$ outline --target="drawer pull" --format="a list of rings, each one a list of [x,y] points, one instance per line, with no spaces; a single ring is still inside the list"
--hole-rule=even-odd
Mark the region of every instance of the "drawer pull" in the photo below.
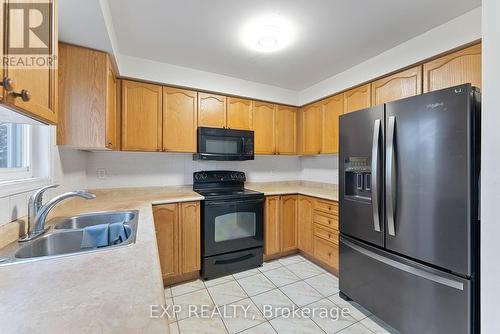
[[[331,234],[329,234],[328,237],[331,238]]]

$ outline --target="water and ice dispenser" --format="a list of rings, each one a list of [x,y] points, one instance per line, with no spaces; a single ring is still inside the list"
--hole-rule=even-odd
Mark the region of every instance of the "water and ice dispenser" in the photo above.
[[[344,188],[345,192],[344,197],[353,200],[367,201],[371,201],[371,190],[372,178],[370,161],[368,157],[347,157],[344,162],[345,182],[345,186]]]

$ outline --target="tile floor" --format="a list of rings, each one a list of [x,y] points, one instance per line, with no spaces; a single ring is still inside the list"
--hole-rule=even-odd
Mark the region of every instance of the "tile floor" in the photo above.
[[[264,263],[263,267],[204,282],[199,280],[181,284],[165,289],[167,305],[175,305],[177,312],[169,312],[170,330],[172,334],[202,333],[207,334],[232,333],[253,334],[306,334],[310,333],[371,334],[398,333],[357,304],[344,301],[338,295],[338,279],[318,266],[298,254],[284,258]],[[309,314],[302,313],[292,317],[290,311],[295,308],[299,312],[309,310]],[[334,310],[330,315],[325,317],[319,310]],[[269,312],[269,307],[280,312]],[[223,312],[227,312],[228,316],[224,316]],[[315,314],[312,310],[318,310]]]

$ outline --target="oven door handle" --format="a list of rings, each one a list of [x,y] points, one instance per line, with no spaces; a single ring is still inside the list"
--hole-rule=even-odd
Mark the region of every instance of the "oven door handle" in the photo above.
[[[223,201],[205,201],[205,205],[210,206],[215,206],[231,204],[257,204],[264,203],[264,199],[255,199],[253,200],[243,200],[233,201],[229,200]]]

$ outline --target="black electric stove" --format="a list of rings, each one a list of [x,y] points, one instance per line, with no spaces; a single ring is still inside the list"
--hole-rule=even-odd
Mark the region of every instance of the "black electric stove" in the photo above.
[[[205,279],[210,279],[220,277],[260,266],[263,260],[264,194],[243,188],[246,180],[245,173],[232,171],[202,171],[193,173],[193,190],[206,198],[202,203],[201,232],[202,265],[201,276]]]

